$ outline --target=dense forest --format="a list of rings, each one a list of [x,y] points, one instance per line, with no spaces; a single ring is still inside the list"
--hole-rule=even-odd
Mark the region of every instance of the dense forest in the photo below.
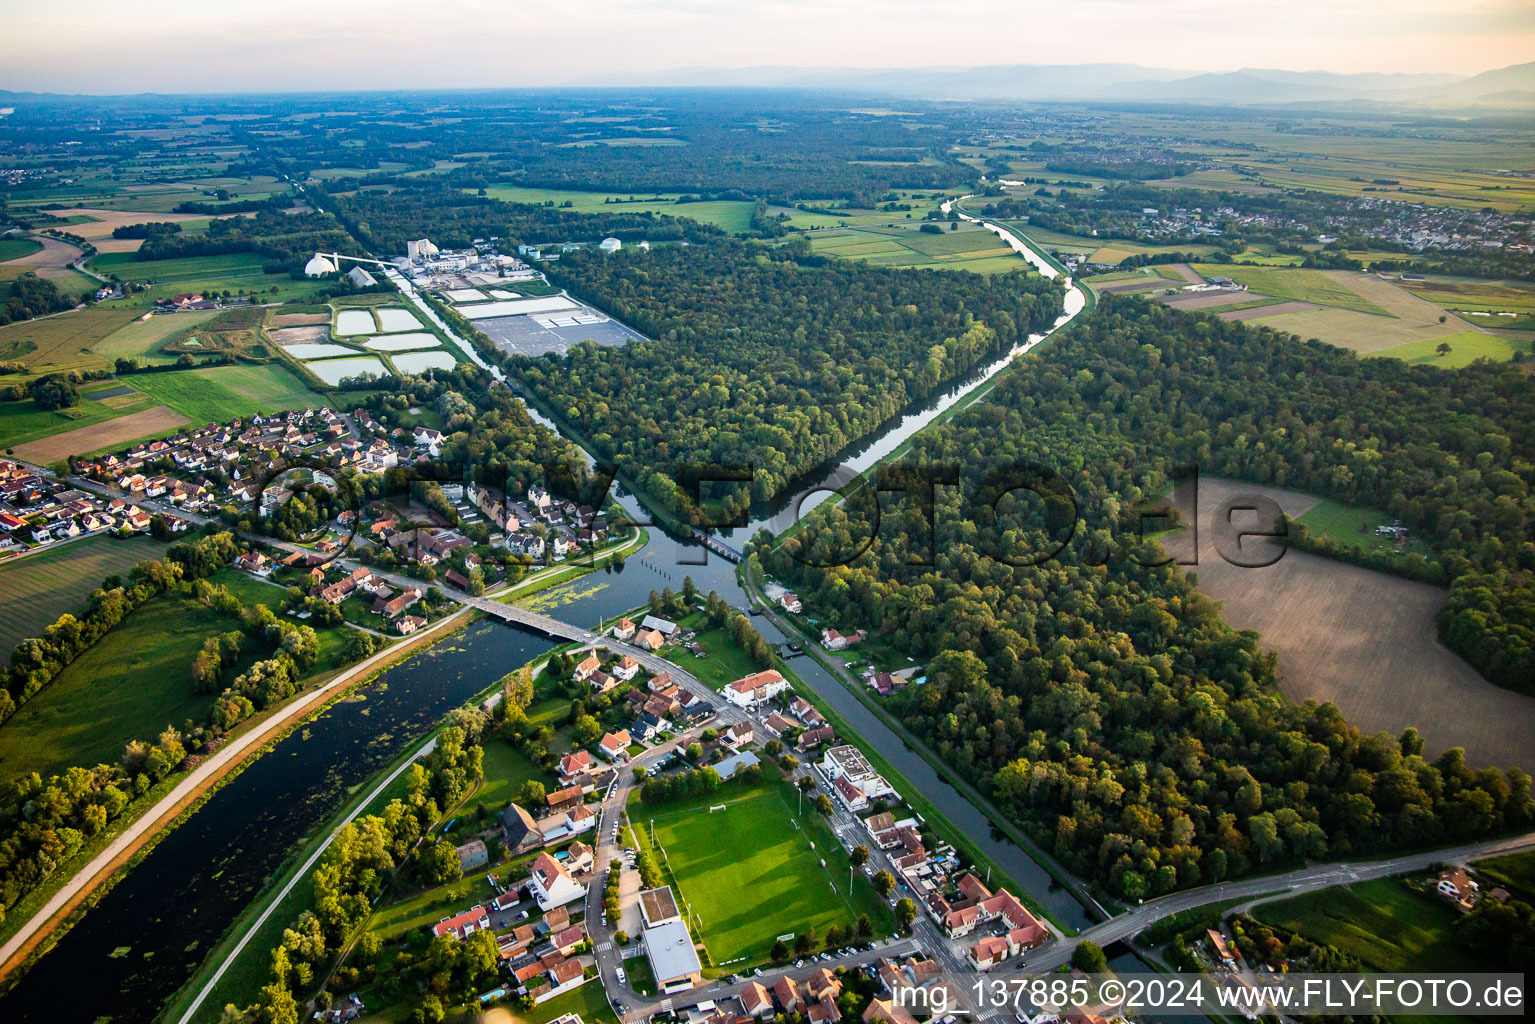
[[[807,258],[801,246],[768,250],[724,239],[711,245],[569,255],[549,271],[555,281],[653,339],[620,347],[577,346],[566,355],[523,359],[512,370],[643,489],[668,504],[677,496],[676,470],[689,463],[752,467],[752,482],[720,500],[727,514],[773,497],[797,476],[831,458],[914,401],[1055,320],[1062,302],[1059,286],[1023,272],[992,277]]]
[[[1387,509],[1439,546],[1448,571],[1476,580],[1486,621],[1453,624],[1475,638],[1456,648],[1491,676],[1493,651],[1504,661],[1500,683],[1530,678],[1530,594],[1484,573],[1527,574],[1535,557],[1531,539],[1531,386],[1506,367],[1477,366],[1455,374],[1372,360],[1281,334],[1110,297],[1085,321],[1006,377],[989,400],[915,440],[911,461],[961,465],[972,495],[963,516],[959,489],[938,491],[939,545],[928,551],[925,522],[914,507],[886,514],[876,540],[851,564],[819,569],[802,563],[812,549],[850,548],[867,531],[842,508],[821,510],[767,557],[767,567],[816,604],[930,662],[927,683],[895,697],[892,709],[945,759],[987,788],[1071,868],[1132,899],[1325,854],[1343,856],[1489,834],[1535,823],[1528,776],[1518,768],[1471,770],[1458,749],[1428,763],[1416,734],[1361,736],[1333,705],[1291,705],[1273,686],[1273,664],[1254,633],[1233,633],[1180,570],[1131,562],[1115,538],[1135,534],[1130,511],[1154,498],[1177,464]],[[1045,506],[1045,516],[975,506],[976,481],[998,467],[1020,463],[1049,467],[1069,484],[1080,520],[1074,539],[1055,559],[1025,565],[1060,542],[1071,513]]]
[[[502,251],[514,251],[518,243],[598,242],[609,235],[627,241],[700,241],[724,236],[720,229],[688,219],[645,212],[604,212],[590,215],[552,206],[515,204],[441,187],[411,187],[334,196],[330,199],[339,216],[380,254],[404,254],[406,241],[426,236],[443,248],[468,248],[475,238],[498,238]]]

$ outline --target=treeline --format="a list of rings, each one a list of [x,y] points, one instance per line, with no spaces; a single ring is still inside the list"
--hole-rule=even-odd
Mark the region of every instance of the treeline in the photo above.
[[[4,687],[0,692],[0,724],[10,717],[21,704],[41,689],[136,608],[173,587],[178,581],[203,578],[232,561],[240,549],[230,533],[217,533],[191,543],[172,545],[164,559],[139,562],[131,571],[126,582],[113,577],[91,595],[85,611],[79,616],[65,612],[38,637],[23,640],[14,648],[3,675]]]
[[[253,253],[283,265],[282,270],[317,251],[346,250],[354,246],[347,232],[329,215],[315,212],[292,214],[263,210],[254,217],[225,217],[210,221],[206,232],[198,235],[157,232],[149,232],[135,259],[142,261],[239,253]]]
[[[625,241],[704,241],[724,236],[719,228],[681,217],[621,210],[586,215],[563,207],[510,203],[439,186],[418,186],[331,196],[329,201],[339,217],[380,253],[404,253],[407,241],[426,236],[443,248],[468,248],[475,238],[497,237],[502,251],[514,251],[517,244],[564,242],[598,242],[609,236]]]
[[[262,199],[250,199],[219,202],[185,201],[177,204],[173,212],[187,214],[217,217],[228,217],[238,214],[286,210],[294,205],[294,196],[290,193],[282,193]],[[238,176],[233,166],[224,173],[232,176]]]
[[[446,848],[456,875],[458,865],[451,844],[417,845],[448,810],[456,806],[484,776],[478,730],[469,733],[462,725],[466,716],[455,713],[454,722],[439,733],[435,751],[406,771],[406,796],[392,800],[381,814],[361,817],[341,827],[313,872],[309,904],[270,953],[269,982],[262,988],[259,1002],[234,1018],[273,1024],[298,1021],[304,1016],[302,1004],[328,976],[329,968],[404,865],[414,872],[432,872],[431,862]],[[434,941],[419,958],[402,953],[384,965],[381,942],[375,933],[364,934],[338,981],[345,989],[372,980],[380,967],[389,984],[411,988],[430,978],[438,991],[480,991],[493,984],[499,960],[493,933],[482,932],[461,943],[449,937]]]
[[[1177,567],[1132,564],[1118,539],[1136,533],[1135,508],[1154,502],[1176,466],[1197,462],[1205,472],[1320,493],[1394,514],[1439,548],[1446,570],[1530,564],[1530,381],[1506,367],[1478,366],[1450,374],[1372,359],[1276,333],[1108,296],[1092,316],[1005,377],[989,399],[913,441],[912,463],[960,465],[966,490],[938,490],[939,550],[929,547],[926,521],[914,507],[887,512],[869,549],[850,564],[812,569],[794,558],[816,549],[858,549],[866,527],[829,502],[767,558],[767,567],[817,607],[838,609],[838,627],[862,626],[929,664],[927,683],[895,697],[891,708],[944,759],[988,791],[1070,868],[1130,900],[1323,856],[1348,856],[1495,834],[1535,824],[1529,776],[1518,768],[1472,770],[1458,748],[1428,762],[1416,733],[1361,735],[1332,704],[1292,706],[1274,687],[1274,662],[1255,634],[1234,632]],[[1064,478],[1076,501],[1052,500],[1040,516],[977,507],[978,481],[995,468],[1022,465],[1046,466]],[[1516,645],[1485,634],[1483,664],[1495,649],[1515,661]],[[1074,520],[1074,537],[1056,558],[1028,564],[1059,544]],[[1484,601],[1506,609],[1513,592],[1489,587]]]
[[[616,346],[578,345],[566,354],[514,360],[511,370],[653,498],[686,514],[693,499],[679,492],[678,469],[690,464],[751,468],[750,482],[723,489],[718,503],[727,516],[769,499],[916,401],[1056,320],[1063,299],[1058,285],[1024,272],[991,276],[890,268],[809,257],[802,245],[770,249],[724,239],[708,246],[662,247],[646,252],[570,253],[549,271],[556,282],[653,339]]]
[[[145,239],[157,234],[179,234],[183,230],[178,222],[147,222],[133,225],[124,225],[114,228],[112,234],[115,239]]]
[[[110,578],[92,596],[85,616],[64,615],[39,638],[21,642],[13,653],[3,696],[10,714],[13,692],[31,696],[137,606],[175,589],[234,619],[240,626],[233,634],[265,645],[270,654],[238,676],[214,699],[204,723],[184,733],[168,725],[154,741],[131,740],[117,763],[71,767],[44,780],[36,771],[8,786],[0,805],[0,915],[44,882],[52,872],[188,758],[215,752],[228,732],[251,715],[296,692],[299,680],[314,664],[320,650],[314,629],[279,621],[265,605],[246,607],[223,587],[210,585],[204,577],[231,561],[237,550],[231,534],[218,532],[185,544],[172,545],[165,559],[142,562],[131,571],[128,582]],[[212,692],[219,673],[199,681],[196,662],[190,669],[197,692]],[[221,661],[219,670],[234,667]]]
[[[34,273],[28,272],[21,275],[9,283],[0,294],[0,326],[74,308],[78,301],[77,297],[62,294],[54,283],[37,277]]]

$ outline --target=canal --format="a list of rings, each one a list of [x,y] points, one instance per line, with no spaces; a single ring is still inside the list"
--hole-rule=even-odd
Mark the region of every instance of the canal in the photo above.
[[[0,999],[0,1018],[12,1024],[63,1020],[129,1022],[152,1021],[166,1000],[186,982],[219,938],[305,836],[337,812],[360,787],[448,713],[507,672],[553,647],[552,640],[507,625],[483,620],[394,667],[288,735],[217,792],[203,806],[169,834]]]

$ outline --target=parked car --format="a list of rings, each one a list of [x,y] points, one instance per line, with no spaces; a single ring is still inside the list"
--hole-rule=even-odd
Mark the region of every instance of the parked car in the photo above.
[[[623,968],[621,967],[615,969],[616,980],[621,984],[626,984],[626,974]]]

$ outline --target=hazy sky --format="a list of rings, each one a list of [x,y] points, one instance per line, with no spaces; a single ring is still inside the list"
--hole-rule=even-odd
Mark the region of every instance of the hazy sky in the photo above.
[[[1107,0],[678,0],[229,0],[72,0],[59,6],[36,0],[0,0],[0,89],[93,93],[523,86],[564,84],[593,76],[694,67],[898,67],[1119,61],[1162,67],[1223,71],[1251,65],[1295,70],[1476,72],[1535,59],[1535,3],[1530,0]]]

